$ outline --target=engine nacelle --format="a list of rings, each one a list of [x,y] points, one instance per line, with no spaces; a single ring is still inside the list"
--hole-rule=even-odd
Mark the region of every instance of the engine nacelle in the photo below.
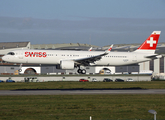
[[[62,61],[60,61],[60,68],[63,69],[74,69],[74,61],[69,61],[65,60],[67,61],[64,60]]]

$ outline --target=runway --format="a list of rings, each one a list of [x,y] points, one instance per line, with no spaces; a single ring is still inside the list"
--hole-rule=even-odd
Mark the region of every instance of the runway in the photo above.
[[[121,89],[123,90],[119,89],[110,89],[106,90],[102,89],[98,90],[100,89],[92,90],[80,90],[82,89],[78,90],[79,89],[73,90],[64,90],[60,89],[62,90],[0,90],[0,96],[13,95],[88,95],[92,94],[90,95],[105,94],[110,94],[108,95],[113,94],[165,94],[165,89]]]

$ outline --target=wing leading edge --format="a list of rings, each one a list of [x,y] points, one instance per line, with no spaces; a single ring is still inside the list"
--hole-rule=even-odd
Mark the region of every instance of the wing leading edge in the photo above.
[[[88,57],[77,59],[73,59],[73,60],[76,64],[80,64],[86,66],[90,65],[90,63],[91,63],[95,64],[93,63],[101,59],[102,57],[103,56],[108,55],[106,54],[110,54],[109,53],[112,48],[112,47],[111,45],[111,49],[106,50],[103,54],[96,55],[94,56]]]

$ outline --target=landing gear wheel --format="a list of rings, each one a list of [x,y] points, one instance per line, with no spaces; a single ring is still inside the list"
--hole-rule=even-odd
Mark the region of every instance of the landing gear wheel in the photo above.
[[[80,74],[86,74],[86,70],[84,69],[79,69],[76,71]]]
[[[86,70],[84,69],[82,69],[81,73],[84,74],[86,74]]]
[[[83,72],[81,71],[83,70],[79,69],[77,71],[79,74]]]
[[[23,71],[21,70],[23,69],[18,69],[19,72]]]

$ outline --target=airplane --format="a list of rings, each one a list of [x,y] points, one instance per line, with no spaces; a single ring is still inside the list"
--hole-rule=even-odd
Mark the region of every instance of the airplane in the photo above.
[[[113,44],[108,48],[108,49],[110,52],[113,46]],[[88,49],[88,51],[92,51],[93,48],[92,47]]]
[[[81,66],[116,66],[129,65],[138,63],[152,60],[153,59],[161,58],[162,56],[155,53],[156,48],[161,31],[153,31],[151,35],[142,43],[138,49],[132,52],[110,52],[111,48],[105,51],[83,51],[55,50],[43,50],[27,49],[15,50],[10,52],[2,57],[3,60],[7,62],[18,63],[20,63],[20,67],[19,71],[21,71],[21,66],[23,63],[38,64],[50,64],[57,65],[57,69],[73,69],[78,67],[77,73],[82,74],[86,74],[86,70],[85,69],[81,69]]]
[[[113,46],[113,43],[108,49],[108,51],[111,51]]]
[[[92,47],[88,49],[88,51],[92,51]]]

